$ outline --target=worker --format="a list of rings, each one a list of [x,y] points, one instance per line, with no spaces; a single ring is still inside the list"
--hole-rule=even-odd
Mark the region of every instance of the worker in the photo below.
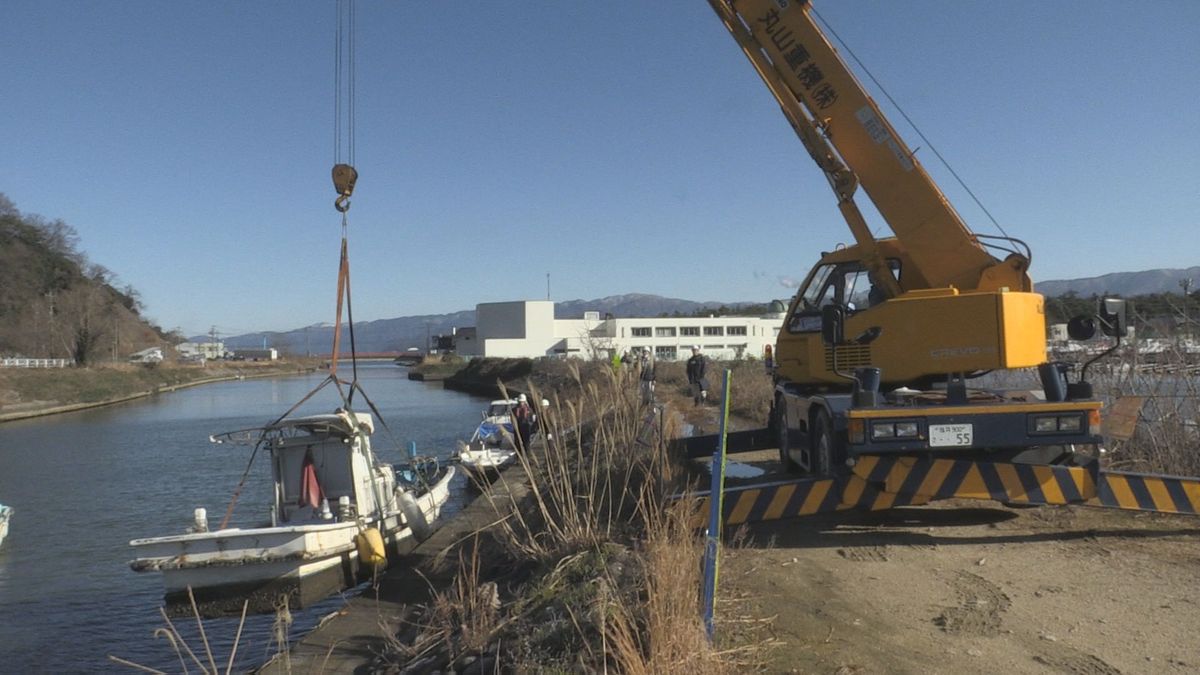
[[[650,349],[646,348],[643,352],[639,377],[641,396],[641,400],[646,403],[653,403],[656,377],[654,360]]]
[[[687,362],[686,369],[689,386],[692,392],[695,405],[699,405],[707,400],[708,381],[705,379],[706,359],[700,352],[700,345],[692,346],[692,355]]]
[[[525,394],[520,394],[517,399],[518,403],[513,412],[513,418],[515,429],[517,433],[517,451],[525,451],[529,446],[533,428],[534,420],[534,414]]]

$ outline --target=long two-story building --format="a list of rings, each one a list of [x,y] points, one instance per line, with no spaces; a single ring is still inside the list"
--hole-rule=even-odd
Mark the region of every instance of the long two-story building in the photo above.
[[[455,349],[458,355],[502,358],[556,356],[589,359],[609,359],[614,354],[634,353],[649,348],[661,360],[685,359],[691,355],[691,347],[699,346],[705,356],[715,359],[763,358],[768,345],[773,346],[783,320],[783,311],[759,316],[729,316],[626,318],[600,317],[599,312],[586,312],[581,319],[554,319],[554,302],[548,300],[483,303],[476,305],[476,326],[457,330],[455,337]]]

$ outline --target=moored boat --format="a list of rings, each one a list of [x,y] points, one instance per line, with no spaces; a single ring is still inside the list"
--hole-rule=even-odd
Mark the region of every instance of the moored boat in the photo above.
[[[9,525],[9,521],[13,512],[11,507],[0,504],[0,544],[2,544],[8,533]]]
[[[459,443],[456,458],[464,473],[476,483],[485,484],[495,479],[499,472],[516,461],[515,438],[515,430],[511,416],[513,407],[518,403],[515,399],[493,400],[482,414],[483,419],[477,427],[469,441]]]
[[[269,522],[260,527],[209,529],[205,509],[196,509],[193,526],[184,534],[131,540],[136,557],[129,565],[136,572],[161,572],[168,606],[173,607],[186,600],[189,587],[206,615],[240,611],[243,600],[250,600],[252,611],[271,611],[282,593],[292,597],[292,606],[303,606],[353,584],[375,566],[363,563],[362,555],[394,560],[430,533],[447,499],[454,468],[448,465],[415,477],[412,482],[398,482],[392,466],[378,461],[371,450],[372,416],[340,410],[332,414],[286,418],[264,428],[232,432],[210,438],[213,442],[246,444],[268,451],[275,491]]]

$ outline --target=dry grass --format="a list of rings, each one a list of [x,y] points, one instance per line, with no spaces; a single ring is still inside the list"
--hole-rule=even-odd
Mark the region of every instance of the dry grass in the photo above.
[[[528,496],[519,503],[505,489],[489,491],[498,524],[465,555],[459,555],[458,577],[421,616],[421,625],[395,653],[409,666],[463,668],[469,661],[507,672],[740,673],[755,664],[755,649],[719,652],[706,641],[700,611],[702,537],[691,528],[696,502],[669,498],[683,489],[680,469],[669,461],[665,446],[673,431],[662,427],[659,412],[639,400],[638,389],[626,374],[603,368],[581,372],[579,365],[568,363],[563,378],[542,415],[545,452],[524,453],[520,461],[529,480]],[[534,401],[544,398],[536,387],[529,386]],[[442,656],[432,660],[435,641]]]
[[[706,374],[710,385],[709,401],[720,401],[723,394],[723,371],[728,368],[731,372],[731,387],[730,414],[766,426],[774,395],[774,382],[761,361],[753,360],[739,360],[726,362],[709,361]],[[685,362],[663,362],[655,369],[660,391],[664,390],[682,399],[690,399],[692,395],[687,383]]]

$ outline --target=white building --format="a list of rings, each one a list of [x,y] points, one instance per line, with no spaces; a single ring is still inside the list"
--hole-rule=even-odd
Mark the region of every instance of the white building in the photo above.
[[[177,352],[182,356],[199,356],[209,360],[215,360],[225,357],[227,353],[223,342],[218,341],[216,342],[206,342],[202,343],[188,342],[179,343],[176,347]]]
[[[659,360],[686,359],[692,346],[699,345],[704,355],[714,359],[761,358],[767,346],[773,346],[783,320],[783,314],[769,314],[755,317],[737,316],[632,318],[601,318],[597,312],[587,312],[582,319],[555,319],[553,301],[516,301],[478,304],[476,308],[476,326],[458,330],[455,338],[456,352],[461,355],[503,358],[555,356],[591,359],[608,359],[614,354],[652,349]]]

